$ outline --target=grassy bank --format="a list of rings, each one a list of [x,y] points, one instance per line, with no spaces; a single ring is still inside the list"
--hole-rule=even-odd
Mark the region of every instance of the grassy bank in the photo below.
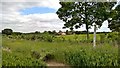
[[[118,49],[117,47],[112,45],[112,44],[105,43],[101,45],[97,45],[96,48],[93,48],[92,43],[88,42],[90,43],[83,42],[75,43],[75,39],[72,39],[76,36],[70,35],[66,36],[60,36],[56,39],[63,37],[68,40],[71,39],[71,41],[56,41],[50,42],[46,41],[34,40],[16,39],[8,38],[3,36],[2,43],[3,53],[2,57],[3,56],[2,60],[3,66],[36,66],[46,66],[46,61],[51,60],[58,62],[59,62],[73,66],[118,66]],[[85,38],[85,35],[81,36],[77,35],[79,39],[80,37]],[[92,38],[92,34],[90,37]],[[47,59],[46,57],[47,55]]]

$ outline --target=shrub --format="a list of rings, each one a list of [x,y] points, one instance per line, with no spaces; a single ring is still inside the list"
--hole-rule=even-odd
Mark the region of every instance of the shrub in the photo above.
[[[54,59],[54,55],[49,53],[47,54],[43,57],[43,61],[48,61]]]
[[[31,54],[32,58],[39,59],[41,57],[40,53],[36,51],[32,51]]]
[[[116,45],[119,41],[119,33],[117,32],[112,32],[114,33],[109,33],[107,36],[107,40],[112,42],[113,45]]]
[[[64,52],[65,56],[65,62],[69,64],[69,65],[76,66],[118,66],[118,57],[117,59],[118,54],[116,53],[111,52],[108,50],[102,51],[102,48],[101,50],[99,49],[90,50],[86,49],[81,49],[74,51]]]
[[[16,55],[17,54],[12,54],[5,52],[4,52],[2,56],[3,56],[2,63],[2,67],[9,66],[14,66],[18,67],[25,66],[36,66],[45,67],[45,63],[44,63],[40,60],[38,59],[36,60],[32,58],[24,56],[24,57]]]
[[[103,43],[106,41],[106,37],[105,39],[106,35],[104,34],[100,34],[100,42]]]
[[[13,31],[12,29],[4,29],[3,31],[2,29],[2,34],[10,35],[14,32]]]
[[[44,38],[46,38],[46,41],[51,42],[53,42],[53,37],[50,35],[48,35]]]

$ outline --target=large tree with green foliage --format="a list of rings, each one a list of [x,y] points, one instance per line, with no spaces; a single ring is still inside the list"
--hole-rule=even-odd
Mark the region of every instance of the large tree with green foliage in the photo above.
[[[109,24],[110,25],[108,25],[111,30],[114,31],[120,32],[120,5],[119,5],[111,12],[110,16],[111,14],[110,18],[111,16],[111,20],[108,20]]]
[[[64,27],[65,28],[70,28],[72,31],[74,28],[78,29],[76,28],[80,28],[81,25],[86,24],[87,38],[88,40],[89,38],[89,28],[91,28],[92,24],[95,23],[97,23],[95,24],[100,26],[98,27],[102,26],[103,20],[104,22],[107,18],[109,14],[109,11],[107,11],[108,7],[110,10],[114,5],[114,3],[111,3],[111,4],[107,2],[102,2],[104,3],[100,2],[96,3],[97,2],[60,2],[61,6],[61,8],[59,8],[57,12],[56,12],[59,18],[65,22]]]
[[[116,40],[117,40],[118,45],[120,45],[120,5],[119,5],[111,12],[110,16],[111,15],[110,17],[112,18],[108,20],[109,24],[110,25],[108,25],[110,29],[114,32],[118,32],[118,35]]]

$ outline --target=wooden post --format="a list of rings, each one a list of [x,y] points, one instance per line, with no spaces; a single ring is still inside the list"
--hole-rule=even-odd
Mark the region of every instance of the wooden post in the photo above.
[[[97,46],[96,45],[96,24],[94,24],[94,32],[93,43],[93,47]]]

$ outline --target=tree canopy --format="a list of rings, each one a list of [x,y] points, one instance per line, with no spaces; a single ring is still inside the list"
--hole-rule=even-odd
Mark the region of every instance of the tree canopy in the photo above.
[[[9,28],[2,30],[2,34],[10,35],[14,32],[13,31],[12,29],[7,29]]]
[[[120,5],[119,5],[115,8],[116,9],[112,11],[111,14],[111,20],[108,20],[109,24],[110,25],[108,25],[111,30],[114,31],[120,32]]]
[[[111,10],[115,3],[116,2],[97,2],[99,3],[93,2],[60,2],[61,6],[61,8],[59,8],[57,12],[56,12],[59,18],[65,22],[63,29],[64,28],[70,28],[70,30],[73,30],[74,28],[76,29],[80,28],[81,25],[86,24],[87,38],[88,40],[89,38],[89,30],[87,29],[91,28],[92,24],[95,23],[100,27],[101,27],[103,22],[108,19],[109,14]]]

